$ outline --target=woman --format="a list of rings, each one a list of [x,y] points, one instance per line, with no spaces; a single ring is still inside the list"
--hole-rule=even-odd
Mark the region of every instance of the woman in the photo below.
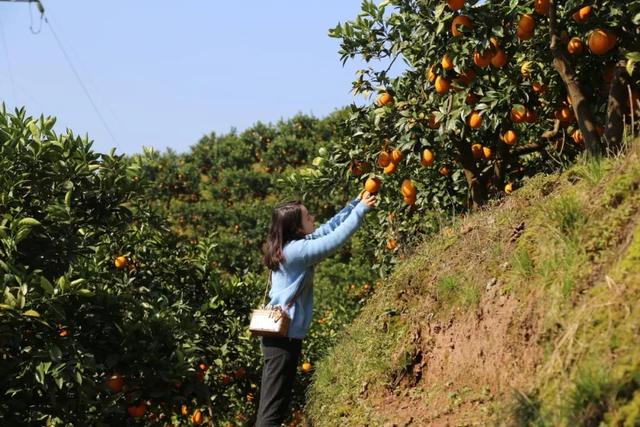
[[[302,340],[308,332],[312,316],[313,296],[313,277],[315,265],[330,255],[350,238],[360,225],[366,212],[375,205],[376,200],[374,196],[364,191],[331,219],[316,230],[314,226],[314,217],[300,201],[287,202],[278,206],[273,211],[270,228],[265,246],[263,261],[271,271],[270,305],[280,305],[288,313],[291,320],[286,337],[262,337],[262,348],[264,359],[257,423],[257,427],[280,426],[285,419],[291,398],[291,393],[302,345]]]

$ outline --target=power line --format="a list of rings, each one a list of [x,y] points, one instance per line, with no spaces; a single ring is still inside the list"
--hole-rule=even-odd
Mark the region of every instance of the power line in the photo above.
[[[122,149],[120,146],[114,133],[101,113],[96,104],[87,87],[84,83],[66,50],[49,20],[49,17],[45,14],[45,10],[40,0],[0,0],[0,2],[10,2],[35,3],[41,16],[41,21],[43,20],[49,27],[59,48],[72,71],[78,83],[87,97],[90,103],[102,124],[118,148]],[[34,32],[32,21],[30,29],[35,35],[41,31]]]
[[[85,94],[89,100],[94,110],[98,116],[107,131],[116,145],[122,150],[114,134],[101,113],[75,67],[56,33],[51,24],[47,16],[45,16],[44,21],[49,27],[56,41],[66,60],[68,64],[72,70],[79,84],[82,88]]]

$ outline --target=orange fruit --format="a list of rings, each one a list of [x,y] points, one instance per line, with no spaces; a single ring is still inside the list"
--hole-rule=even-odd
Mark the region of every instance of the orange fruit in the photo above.
[[[532,88],[535,93],[541,94],[545,92],[546,90],[546,85],[544,85],[538,82],[534,82],[533,84],[532,82]]]
[[[510,145],[514,145],[517,141],[517,134],[516,132],[512,130],[508,130],[502,137],[502,139],[506,144]]]
[[[506,191],[504,192],[508,194],[512,193],[513,189],[513,184],[511,183],[507,183],[505,186],[504,190]]]
[[[520,28],[518,28],[516,34],[519,39],[524,41],[529,40],[534,37],[534,31],[527,31],[523,30]]]
[[[301,369],[303,373],[307,373],[311,372],[312,368],[312,366],[310,362],[307,361],[303,363]]]
[[[583,23],[587,21],[590,14],[592,10],[592,6],[585,6],[576,11],[572,16],[572,18],[578,23]]]
[[[383,172],[388,175],[390,175],[396,172],[397,168],[397,163],[391,162],[390,162],[388,166],[384,168]]]
[[[497,68],[499,68],[504,67],[507,63],[507,59],[506,55],[502,49],[497,49],[496,53],[495,53],[491,59],[491,65]]]
[[[573,121],[574,117],[573,111],[572,110],[569,106],[565,105],[558,110],[556,112],[556,118],[565,123],[569,123]]]
[[[525,114],[524,121],[531,124],[536,122],[538,117],[536,112],[535,112],[531,110],[527,110]]]
[[[427,78],[428,76],[428,80],[430,83],[434,83],[437,77],[434,70],[435,70],[435,65],[431,65],[428,71]]]
[[[365,190],[371,194],[375,194],[379,191],[381,186],[381,182],[379,178],[375,177],[369,177],[366,181],[364,186]]]
[[[391,156],[389,152],[385,150],[385,151],[380,152],[377,162],[379,166],[383,168],[387,166],[388,166],[391,161]]]
[[[448,54],[445,54],[442,59],[441,62],[443,69],[448,70],[452,70],[454,67],[454,65],[451,59]]]
[[[493,155],[492,150],[490,147],[486,147],[486,146],[482,148],[484,158],[487,160],[492,159]]]
[[[426,167],[432,165],[435,159],[435,157],[432,151],[428,149],[424,149],[422,153],[421,160],[421,164]]]
[[[473,57],[473,61],[475,65],[481,68],[489,66],[491,63],[492,58],[493,54],[492,54],[491,50],[486,50],[481,54],[477,51],[474,52]]]
[[[613,34],[605,30],[601,29],[596,29],[589,35],[588,42],[589,48],[592,53],[598,55],[603,55],[605,54],[614,47],[617,41],[617,37]]]
[[[435,129],[439,128],[440,124],[437,122],[436,117],[434,113],[431,113],[429,117],[429,125],[428,123],[429,128],[434,129]]]
[[[520,123],[524,121],[526,114],[526,108],[524,111],[520,111],[519,109],[514,106],[511,110],[510,115],[510,117],[513,123]]]
[[[202,424],[203,420],[203,416],[201,411],[198,409],[196,409],[192,415],[191,420],[193,425],[198,425]]]
[[[459,30],[459,26],[462,26],[469,30],[473,28],[473,22],[468,16],[460,15],[455,17],[452,21],[451,26],[451,32],[454,37],[460,36],[463,33]]]
[[[204,371],[208,370],[209,366],[205,363],[200,363],[198,366],[198,368],[202,371]]]
[[[500,48],[500,44],[499,40],[495,37],[491,37],[490,40],[490,42],[494,49],[496,49]]]
[[[549,0],[535,0],[534,3],[534,8],[535,12],[541,15],[548,15],[550,6],[550,4]]]
[[[394,163],[398,163],[402,160],[403,156],[401,151],[398,149],[394,149],[391,153],[391,161]]]
[[[464,5],[464,0],[447,0],[447,3],[450,9],[454,11],[460,10]]]
[[[468,125],[473,129],[475,129],[479,128],[482,124],[482,117],[479,112],[478,112],[474,110],[470,114],[468,118]]]
[[[575,129],[571,135],[572,140],[573,139],[575,143],[579,145],[583,143],[584,142],[584,138],[582,133],[580,129]]]
[[[574,55],[578,55],[582,53],[583,51],[583,44],[582,40],[578,37],[575,37],[571,38],[567,45],[567,50],[569,54]]]
[[[440,175],[444,176],[448,176],[450,172],[449,168],[446,166],[442,166],[439,170]]]
[[[520,17],[518,24],[518,31],[521,31],[527,33],[531,33],[534,31],[536,23],[535,24],[535,19],[532,15],[528,14],[525,14]]]
[[[471,146],[471,150],[472,154],[475,159],[479,159],[483,157],[483,148],[481,144],[476,143]]]
[[[134,418],[138,418],[143,416],[146,410],[146,405],[145,403],[141,403],[138,405],[134,405],[127,407],[127,411],[130,416]]]
[[[108,388],[112,391],[117,393],[121,391],[124,384],[124,381],[123,377],[117,374],[114,374],[107,379],[105,383]]]
[[[410,179],[404,179],[401,185],[401,193],[406,197],[412,197],[416,195],[417,191],[416,187]]]
[[[440,76],[439,75],[436,79],[435,84],[435,88],[436,92],[440,94],[444,94],[448,92],[450,88],[450,82],[446,79]]]
[[[406,204],[411,205],[415,204],[417,196],[415,195],[411,196],[403,196],[403,199]]]
[[[387,249],[392,250],[394,250],[396,247],[397,249],[397,243],[395,239],[389,239],[386,244]]]
[[[63,328],[59,332],[59,336],[61,337],[65,337],[69,336],[69,332],[68,330]]]
[[[252,402],[254,399],[254,395],[252,393],[248,393],[246,397],[247,401]]]
[[[115,267],[118,269],[123,269],[127,264],[127,258],[124,256],[119,256],[115,258],[114,263]]]
[[[384,92],[378,96],[377,101],[376,101],[378,105],[383,106],[393,103],[393,99],[392,95],[387,92]]]
[[[183,404],[181,407],[181,413],[183,416],[187,416],[188,412],[188,408],[186,404]]]

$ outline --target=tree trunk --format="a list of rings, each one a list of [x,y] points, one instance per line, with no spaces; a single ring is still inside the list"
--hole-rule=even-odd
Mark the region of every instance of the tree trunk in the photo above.
[[[622,141],[624,129],[623,117],[626,106],[627,94],[625,74],[625,60],[617,62],[608,97],[607,112],[604,137],[606,144],[608,154],[616,154],[622,149]]]
[[[556,0],[550,1],[549,20],[551,39],[551,43],[550,47],[553,57],[553,64],[565,85],[572,102],[574,114],[584,139],[588,155],[595,157],[601,156],[602,152],[599,136],[597,134],[594,120],[589,104],[580,87],[578,79],[574,69],[569,60],[565,51],[561,46],[556,26]]]
[[[468,205],[469,210],[472,210],[485,204],[487,197],[486,189],[480,176],[480,172],[477,167],[470,146],[459,141],[454,142],[458,150],[459,160],[462,166],[469,190]]]

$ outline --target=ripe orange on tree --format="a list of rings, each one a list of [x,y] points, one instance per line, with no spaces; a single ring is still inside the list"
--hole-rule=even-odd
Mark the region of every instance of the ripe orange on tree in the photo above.
[[[127,266],[128,261],[126,257],[124,256],[119,256],[115,258],[114,263],[114,264],[117,269],[122,269]]]
[[[463,15],[458,15],[452,20],[451,27],[451,32],[454,37],[457,37],[463,34],[459,29],[459,26],[462,26],[470,30],[473,28],[473,23],[471,19],[467,16]]]
[[[401,161],[403,157],[402,152],[398,149],[394,149],[391,153],[391,160],[393,163],[397,163]]]
[[[489,66],[491,63],[492,58],[493,54],[492,54],[491,50],[487,49],[481,54],[477,51],[474,52],[473,57],[474,64],[479,67],[482,68]]]
[[[448,176],[450,172],[449,167],[447,166],[442,166],[439,170],[440,175],[444,176]]]
[[[493,156],[493,153],[491,148],[486,146],[482,148],[483,152],[483,155],[486,160],[490,160]]]
[[[437,77],[437,76],[435,73],[435,65],[431,65],[428,70],[427,76],[430,83],[434,83]]]
[[[435,157],[432,151],[428,149],[424,149],[421,156],[421,162],[422,166],[426,166],[424,167],[430,166],[434,163]]]
[[[507,144],[510,145],[514,145],[517,141],[517,134],[514,130],[509,130],[505,132],[505,133],[502,137],[503,141]]]
[[[365,190],[371,194],[375,194],[379,191],[381,186],[381,182],[379,178],[375,177],[369,177],[366,181],[364,186]]]
[[[479,159],[483,157],[483,148],[481,144],[475,143],[476,144],[472,144],[471,148],[472,154],[475,159]]]
[[[572,15],[572,18],[578,23],[583,23],[587,21],[590,14],[592,10],[592,6],[588,5],[581,8]]]
[[[612,33],[606,30],[602,29],[596,29],[589,34],[588,42],[589,48],[592,53],[598,55],[603,55],[605,54],[614,47],[617,41],[617,37]]]
[[[526,114],[526,110],[522,111],[520,111],[517,107],[513,106],[511,110],[510,115],[512,122],[516,123],[520,123],[524,121]]]
[[[436,79],[435,84],[435,88],[436,92],[440,94],[444,94],[448,92],[450,88],[450,82],[445,78],[439,75]]]
[[[380,151],[377,162],[379,166],[383,168],[387,166],[388,166],[391,161],[391,156],[389,152],[385,150],[381,152]]]
[[[146,410],[146,404],[143,402],[139,403],[141,404],[136,405],[132,405],[127,408],[127,411],[130,416],[134,418],[138,418],[143,416]]]
[[[417,191],[416,187],[410,179],[404,179],[401,185],[401,193],[406,197],[412,197],[416,195]]]
[[[59,336],[61,337],[65,337],[69,336],[69,332],[66,328],[62,328],[59,332]]]
[[[454,65],[451,59],[448,54],[445,54],[442,59],[441,62],[443,69],[448,70],[452,70],[454,67]]]
[[[447,3],[450,9],[454,11],[460,10],[464,5],[464,0],[447,0]]]
[[[396,247],[397,249],[397,241],[394,239],[388,239],[386,245],[387,249],[392,250],[394,250]]]
[[[538,117],[536,112],[531,110],[527,110],[525,114],[524,121],[531,124],[536,122]]]
[[[579,145],[583,143],[584,142],[584,138],[582,133],[580,129],[575,129],[571,135],[572,140],[573,139],[575,143]]]
[[[518,24],[518,30],[526,33],[530,33],[534,31],[536,25],[535,20],[535,19],[532,15],[528,14],[523,14],[520,18]]]
[[[311,372],[312,368],[312,366],[310,362],[308,361],[306,361],[302,364],[301,369],[303,373],[307,373]]]
[[[411,196],[403,196],[403,199],[406,204],[411,205],[415,204],[417,197],[418,196],[415,195]]]
[[[393,162],[390,162],[388,166],[383,169],[384,173],[388,175],[391,175],[396,172],[397,168],[397,163]]]
[[[476,129],[480,127],[482,124],[482,117],[480,113],[474,110],[470,114],[468,118],[468,124],[472,129]]]
[[[203,416],[201,411],[198,409],[196,409],[193,414],[192,413],[191,420],[193,425],[198,425],[202,424],[203,420]]]
[[[505,53],[504,50],[499,48],[496,52],[492,57],[490,61],[492,66],[499,68],[504,67],[507,63],[507,58]]]
[[[513,184],[511,183],[507,183],[504,189],[507,194],[508,194],[512,193],[513,189]]]
[[[533,84],[532,82],[532,88],[535,93],[541,94],[545,92],[546,90],[546,86],[538,82],[534,82]]]
[[[393,102],[393,97],[390,93],[386,92],[382,92],[378,97],[376,101],[378,105],[383,106],[390,104]]]
[[[113,374],[107,379],[105,383],[108,388],[112,391],[117,393],[121,391],[124,384],[124,380],[122,376],[118,374]]]
[[[583,51],[583,44],[582,40],[578,37],[574,37],[569,40],[569,41],[567,45],[567,50],[569,54],[574,55],[578,55],[582,53]]]

